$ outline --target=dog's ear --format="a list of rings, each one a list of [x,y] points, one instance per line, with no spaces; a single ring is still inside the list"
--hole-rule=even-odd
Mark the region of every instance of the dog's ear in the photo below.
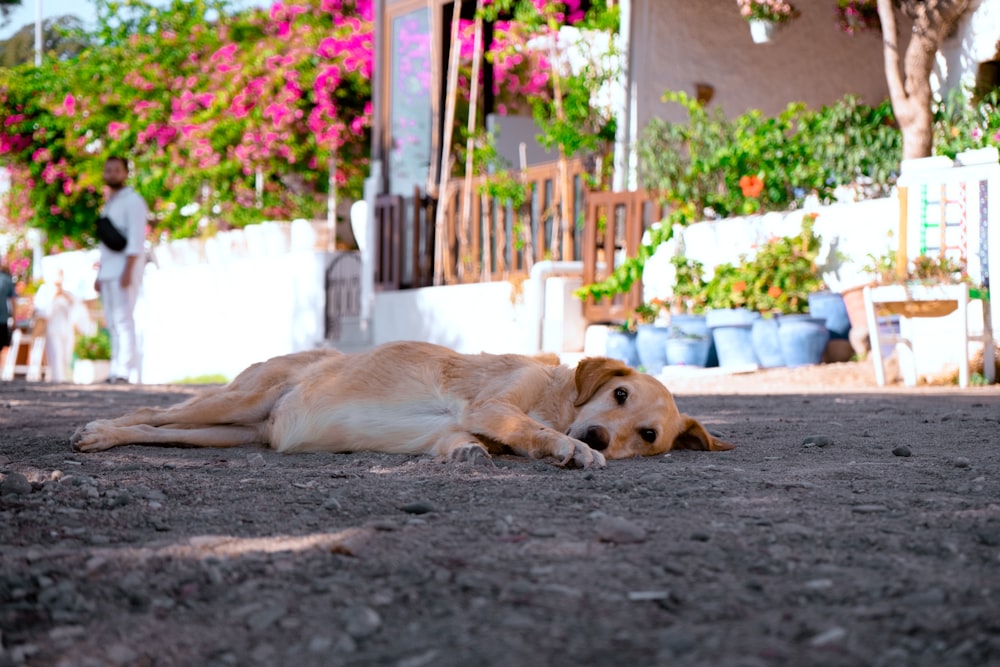
[[[576,367],[575,382],[577,390],[577,396],[573,406],[578,407],[589,401],[600,387],[614,377],[626,376],[635,372],[623,362],[614,359],[599,357],[582,359]]]
[[[681,449],[707,451],[725,451],[734,449],[735,445],[719,440],[713,436],[696,420],[685,415],[680,415],[684,421],[684,429],[676,436],[671,449]]]

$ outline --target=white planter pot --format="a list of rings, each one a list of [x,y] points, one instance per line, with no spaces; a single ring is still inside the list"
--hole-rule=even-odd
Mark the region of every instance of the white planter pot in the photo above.
[[[76,384],[91,384],[103,382],[110,376],[110,361],[106,360],[88,360],[76,359],[73,364],[73,382]]]
[[[749,20],[751,37],[754,43],[759,44],[766,44],[772,41],[774,32],[778,24],[771,21],[759,20]]]

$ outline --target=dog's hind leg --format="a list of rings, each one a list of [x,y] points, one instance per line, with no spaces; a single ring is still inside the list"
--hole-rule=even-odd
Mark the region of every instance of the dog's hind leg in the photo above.
[[[99,420],[90,423],[76,432],[71,439],[71,445],[75,450],[83,452],[96,452],[127,444],[183,445],[198,447],[223,448],[254,444],[263,444],[259,425],[217,425],[188,428],[163,428],[143,424],[126,426],[115,425],[111,420]]]
[[[432,452],[439,460],[451,462],[467,462],[479,465],[494,465],[487,449],[478,438],[469,433],[462,431],[458,431],[442,437],[433,448]]]
[[[258,391],[239,391],[226,387],[218,388],[196,396],[175,405],[161,408],[153,407],[139,408],[121,417],[109,420],[104,420],[115,426],[130,426],[143,424],[151,426],[178,425],[195,425],[244,424],[261,422],[268,418],[274,403],[288,389],[281,385]]]

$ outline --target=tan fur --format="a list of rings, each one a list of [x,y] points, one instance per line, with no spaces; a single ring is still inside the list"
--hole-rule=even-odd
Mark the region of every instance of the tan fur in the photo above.
[[[670,392],[657,380],[608,358],[587,358],[574,369],[553,363],[551,356],[466,355],[429,343],[397,342],[349,355],[327,349],[290,354],[252,365],[226,386],[215,388],[169,408],[143,408],[117,419],[92,421],[72,435],[71,444],[77,451],[94,452],[125,444],[166,444],[208,447],[228,447],[258,443],[282,452],[317,451],[370,451],[432,455],[454,460],[488,460],[490,453],[513,453],[532,458],[555,457],[562,465],[603,466],[606,459],[658,454],[678,448],[722,451],[733,447],[712,437],[699,422],[679,413]]]

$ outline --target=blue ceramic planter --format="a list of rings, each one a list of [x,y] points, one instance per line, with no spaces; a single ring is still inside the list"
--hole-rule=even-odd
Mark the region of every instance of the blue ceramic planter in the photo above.
[[[751,331],[753,322],[761,317],[759,313],[741,309],[721,309],[706,312],[706,322],[712,333],[720,367],[751,366],[760,365],[752,345]]]
[[[708,327],[705,315],[691,314],[672,314],[669,325],[671,333],[667,348],[667,364],[672,365],[718,366],[718,360],[711,331]],[[692,342],[674,344],[672,354],[670,340],[687,339]],[[704,360],[701,360],[701,349],[705,349]]]
[[[778,318],[779,325],[778,332],[783,357],[786,365],[792,367],[816,364],[820,363],[830,336],[824,319],[805,315],[786,315]]]
[[[631,332],[624,331],[617,329],[609,329],[607,334],[605,355],[609,358],[620,360],[627,365],[636,369],[639,365],[639,361],[636,348],[636,334]]]
[[[702,338],[690,337],[668,339],[666,343],[666,357],[668,365],[681,366],[704,367],[708,364],[710,340],[707,336]]]
[[[662,372],[664,366],[667,362],[666,357],[666,343],[669,337],[670,328],[658,326],[651,324],[646,324],[638,326],[635,341],[639,365],[645,372],[656,375]]]
[[[768,318],[762,318],[755,321],[751,328],[751,337],[753,348],[761,366],[765,368],[771,368],[784,366],[785,362],[779,337],[779,316]]]
[[[829,291],[821,291],[808,294],[809,314],[814,317],[818,317],[823,319],[831,337],[837,339],[847,339],[850,328],[850,321],[842,294]]]

